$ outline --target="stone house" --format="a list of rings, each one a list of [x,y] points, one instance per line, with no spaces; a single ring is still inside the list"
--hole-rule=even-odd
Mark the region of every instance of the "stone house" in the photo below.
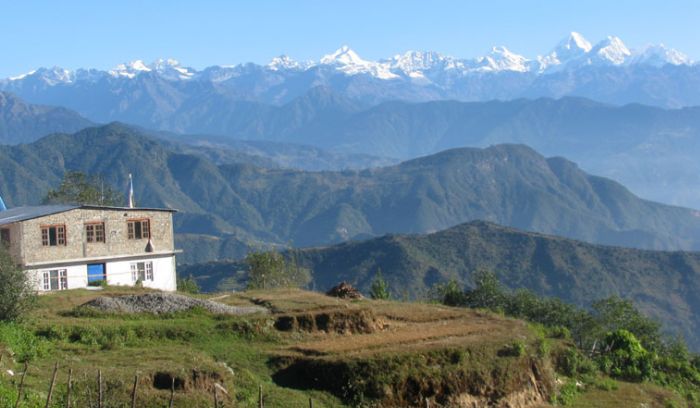
[[[19,207],[0,212],[0,240],[12,257],[30,277],[39,292],[47,291],[82,288],[99,284],[104,281],[111,285],[134,285],[138,282],[147,287],[168,291],[176,291],[176,255],[179,251],[174,249],[173,218],[174,210],[166,209],[109,207],[82,205],[49,205],[45,206]]]

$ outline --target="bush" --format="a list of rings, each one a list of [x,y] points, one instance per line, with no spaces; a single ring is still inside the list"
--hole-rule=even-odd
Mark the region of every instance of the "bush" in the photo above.
[[[268,252],[251,252],[246,256],[245,261],[248,267],[248,289],[264,289],[284,287],[302,287],[308,284],[312,278],[309,270],[298,265],[295,262],[291,263],[287,262],[281,254],[275,251]]]
[[[0,323],[0,344],[4,345],[10,352],[14,354],[15,359],[20,362],[29,361],[35,358],[45,356],[48,352],[50,347],[50,343],[38,337],[31,331],[26,328],[23,324],[10,322]]]
[[[177,289],[178,291],[190,294],[196,294],[200,293],[200,288],[196,280],[190,275],[186,278],[182,278],[177,280]]]
[[[465,295],[456,280],[452,279],[446,283],[438,285],[434,287],[432,297],[439,302],[448,306],[463,306],[465,303]]]
[[[562,352],[558,353],[555,358],[556,371],[561,373],[569,377],[576,377],[583,375],[594,373],[597,370],[594,362],[574,348],[567,348]]]
[[[599,360],[599,364],[602,370],[613,377],[621,378],[632,381],[640,381],[651,378],[653,373],[653,356],[642,345],[635,335],[625,329],[621,329],[607,334],[603,346],[605,351]]]
[[[372,299],[386,300],[390,299],[390,295],[388,285],[382,276],[381,269],[378,269],[373,281],[371,285],[369,294]]]
[[[36,298],[35,291],[26,273],[17,266],[4,246],[0,244],[0,320],[5,321],[12,321],[20,319],[35,303]]]
[[[573,403],[580,391],[578,386],[575,380],[570,380],[560,387],[559,391],[554,397],[551,402],[555,405],[559,405],[563,406],[570,405]]]

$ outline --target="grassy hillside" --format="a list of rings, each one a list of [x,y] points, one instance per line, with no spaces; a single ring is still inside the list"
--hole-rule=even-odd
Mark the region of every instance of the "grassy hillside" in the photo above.
[[[50,186],[56,186],[66,169],[101,175],[113,186],[125,186],[128,173],[134,174],[136,203],[145,206],[166,206],[178,209],[176,232],[223,237],[232,242],[249,242],[253,246],[272,243],[297,246],[325,244],[391,233],[436,231],[475,219],[483,219],[523,229],[555,234],[600,243],[659,249],[700,249],[700,218],[697,212],[640,200],[614,181],[585,174],[572,163],[560,158],[545,158],[525,146],[503,145],[482,149],[456,149],[386,167],[361,171],[315,172],[263,168],[248,164],[217,164],[207,154],[181,150],[123,125],[112,125],[86,129],[73,135],[53,135],[31,144],[0,148],[0,188],[7,205],[34,204],[39,202]],[[231,254],[217,251],[217,246],[202,252],[218,258],[233,258]],[[210,259],[204,256],[190,258],[192,262]],[[198,248],[203,248],[202,242],[215,242],[203,236]]]
[[[347,281],[367,292],[377,270],[381,270],[395,297],[424,297],[432,286],[455,278],[464,286],[472,286],[471,274],[479,270],[494,271],[505,284],[512,288],[528,288],[541,295],[553,296],[575,304],[585,306],[596,300],[612,295],[632,299],[641,310],[665,324],[666,329],[683,334],[696,350],[700,347],[700,302],[695,294],[700,288],[700,253],[651,251],[596,245],[558,237],[525,232],[484,222],[472,222],[432,234],[422,235],[391,235],[364,241],[293,251],[299,263],[313,271],[313,284],[320,289],[328,288],[340,281]],[[227,287],[241,277],[234,272],[245,269],[241,264],[221,262],[179,268],[180,274],[202,276],[202,283],[209,289],[215,288],[218,282],[225,279]]]
[[[490,404],[517,407],[547,407],[550,400],[559,399],[570,379],[555,371],[557,354],[571,347],[568,341],[546,336],[542,330],[519,321],[484,312],[433,305],[363,300],[349,301],[296,290],[246,292],[214,297],[217,301],[234,305],[264,305],[271,313],[243,317],[217,316],[198,310],[161,316],[105,314],[75,308],[98,295],[120,295],[142,291],[112,288],[100,293],[78,290],[41,296],[38,309],[22,324],[0,323],[0,350],[4,355],[0,377],[0,400],[10,405],[16,397],[17,376],[23,371],[22,361],[30,363],[25,385],[25,407],[43,407],[53,367],[57,361],[59,369],[53,407],[64,406],[68,368],[73,369],[73,406],[86,406],[97,399],[96,370],[102,369],[106,406],[128,406],[135,375],[138,375],[137,404],[143,407],[163,407],[169,402],[171,384],[175,384],[174,407],[212,406],[215,384],[220,384],[219,399],[226,406],[257,406],[259,389],[262,385],[265,406],[307,406],[310,397],[316,407],[367,406],[420,406],[427,397],[433,407],[448,407]],[[628,398],[650,407],[685,406],[685,401],[672,390],[645,384],[595,380],[576,393],[581,395],[571,400],[582,406],[613,406],[611,402]],[[9,378],[7,368],[18,374]]]

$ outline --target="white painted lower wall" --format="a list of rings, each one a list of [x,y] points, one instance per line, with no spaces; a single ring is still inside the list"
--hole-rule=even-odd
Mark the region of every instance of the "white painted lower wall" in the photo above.
[[[132,264],[151,262],[153,274],[153,280],[147,279],[141,282],[144,287],[174,292],[177,288],[176,277],[176,266],[175,255],[168,256],[150,257],[146,256],[142,257],[116,260],[102,260],[95,263],[103,263],[105,267],[106,277],[108,285],[123,286],[134,286],[138,277],[134,278],[132,271]],[[46,292],[44,285],[44,273],[58,270],[61,275],[65,270],[67,289],[88,288],[88,271],[87,262],[78,264],[54,266],[38,269],[30,269],[26,271],[38,292]]]

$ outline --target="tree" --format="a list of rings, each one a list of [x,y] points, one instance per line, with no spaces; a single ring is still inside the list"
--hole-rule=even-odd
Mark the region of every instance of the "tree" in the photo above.
[[[99,176],[90,175],[77,171],[67,171],[59,187],[55,190],[50,190],[44,200],[44,204],[67,204],[90,205],[117,206],[123,206],[125,203],[124,195],[118,191],[114,189]]]
[[[390,299],[390,295],[388,285],[383,278],[380,267],[379,267],[371,284],[369,296],[373,299],[386,300]]]
[[[634,305],[630,300],[619,298],[621,297],[614,296],[595,302],[592,306],[594,317],[599,324],[601,334],[616,331],[620,329],[624,329],[632,333],[648,350],[657,351],[663,343],[663,337],[660,329],[661,327],[659,323],[643,315]]]
[[[12,321],[20,319],[24,313],[28,311],[34,304],[36,296],[35,291],[26,273],[17,266],[11,257],[4,245],[0,245],[0,283],[0,316],[0,320],[5,321]]]
[[[505,308],[507,299],[505,290],[499,281],[495,273],[488,271],[477,271],[474,276],[475,289],[465,292],[465,302],[468,307],[477,308],[482,308],[494,310],[502,310]]]
[[[458,282],[454,279],[452,279],[448,282],[436,285],[433,290],[434,294],[434,299],[443,304],[449,306],[464,306],[465,302],[465,295]]]
[[[309,270],[299,266],[296,262],[292,263],[288,262],[281,254],[275,251],[269,251],[267,252],[250,252],[246,257],[245,261],[248,267],[248,289],[266,289],[282,287],[301,287],[307,285],[311,279],[311,275]]]

